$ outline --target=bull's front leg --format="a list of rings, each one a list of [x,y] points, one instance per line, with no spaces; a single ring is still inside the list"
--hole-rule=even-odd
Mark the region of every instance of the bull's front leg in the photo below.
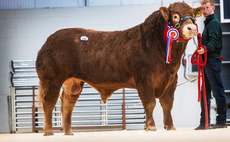
[[[146,131],[155,131],[157,130],[155,126],[155,123],[153,117],[153,109],[155,108],[156,102],[155,96],[154,92],[153,87],[152,85],[146,85],[142,84],[137,87],[138,93],[143,105],[146,115],[146,120],[145,127]]]
[[[171,113],[172,107],[173,109],[174,94],[175,88],[176,90],[177,79],[175,79],[173,83],[167,88],[165,94],[160,98],[159,99],[161,105],[163,110],[163,118],[164,128],[167,130],[175,130],[175,127],[174,127],[172,118]]]

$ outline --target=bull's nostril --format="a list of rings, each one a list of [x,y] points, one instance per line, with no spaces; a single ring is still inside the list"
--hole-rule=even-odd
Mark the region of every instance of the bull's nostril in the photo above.
[[[192,30],[189,26],[188,29],[188,30]]]

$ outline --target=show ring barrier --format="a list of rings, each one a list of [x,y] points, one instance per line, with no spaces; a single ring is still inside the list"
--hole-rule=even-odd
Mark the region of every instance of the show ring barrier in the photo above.
[[[128,126],[128,129],[144,129],[145,121],[145,113],[142,105],[137,105],[131,108],[127,108],[141,101],[138,96],[136,89],[122,89],[118,90],[108,99],[107,103],[103,104],[100,97],[99,93],[95,89],[91,88],[88,84],[85,84],[82,92],[78,100],[72,113],[72,130],[89,129],[126,129]],[[39,79],[38,79],[35,68],[35,61],[23,60],[15,60],[11,62],[11,83],[9,99],[10,119],[10,130],[12,133],[19,132],[37,132],[43,130],[44,116],[42,108],[36,102],[36,97]],[[60,98],[59,98],[53,112],[53,117],[52,121],[54,130],[61,130],[62,123],[61,110],[61,102]],[[60,92],[63,90],[61,88]]]

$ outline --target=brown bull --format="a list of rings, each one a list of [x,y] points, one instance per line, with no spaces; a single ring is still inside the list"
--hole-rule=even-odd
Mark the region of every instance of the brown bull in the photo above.
[[[177,74],[180,64],[181,57],[185,50],[187,42],[181,40],[178,42],[174,41],[172,47],[172,56],[170,65],[165,63],[166,55],[166,42],[164,42],[164,30],[168,21],[173,27],[183,16],[190,16],[194,17],[197,13],[202,14],[205,8],[201,7],[194,9],[185,3],[173,3],[168,8],[162,7],[157,11],[153,12],[144,22],[127,30],[110,32],[89,30],[78,28],[62,29],[49,36],[46,42],[41,49],[38,54],[36,62],[36,69],[40,80],[39,93],[40,102],[42,103],[44,112],[44,135],[53,135],[52,122],[52,113],[58,98],[61,86],[64,85],[64,89],[61,96],[62,101],[61,105],[63,125],[63,129],[66,135],[72,134],[71,125],[71,121],[72,111],[79,96],[83,88],[85,82],[97,90],[100,94],[102,101],[106,102],[109,97],[118,89],[125,88],[130,88],[137,89],[140,98],[144,107],[146,115],[146,130],[156,130],[155,123],[152,116],[153,110],[156,104],[156,98],[159,98],[163,110],[164,118],[164,127],[168,130],[175,130],[171,115],[171,110],[173,106],[174,94],[177,82]],[[190,18],[181,24],[179,30],[180,34],[180,38],[187,40],[196,35],[196,27]]]

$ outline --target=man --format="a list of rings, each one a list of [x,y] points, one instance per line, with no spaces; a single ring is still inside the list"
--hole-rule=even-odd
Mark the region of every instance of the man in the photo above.
[[[201,3],[202,6],[206,7],[206,12],[202,15],[206,18],[204,22],[205,26],[204,30],[202,34],[202,45],[204,45],[207,51],[207,62],[205,66],[204,67],[204,76],[205,80],[206,94],[208,109],[208,114],[209,126],[210,124],[210,107],[211,89],[216,100],[217,107],[217,111],[216,124],[211,128],[227,128],[226,122],[227,112],[227,108],[226,95],[224,89],[221,75],[222,59],[220,56],[222,48],[222,30],[220,22],[217,19],[214,14],[215,7],[214,4],[214,0],[202,0]],[[205,118],[204,101],[202,96],[201,101],[201,112],[200,125],[195,129],[198,130],[204,130],[205,128]],[[203,49],[197,50],[198,54],[203,54],[205,49],[201,48]]]

